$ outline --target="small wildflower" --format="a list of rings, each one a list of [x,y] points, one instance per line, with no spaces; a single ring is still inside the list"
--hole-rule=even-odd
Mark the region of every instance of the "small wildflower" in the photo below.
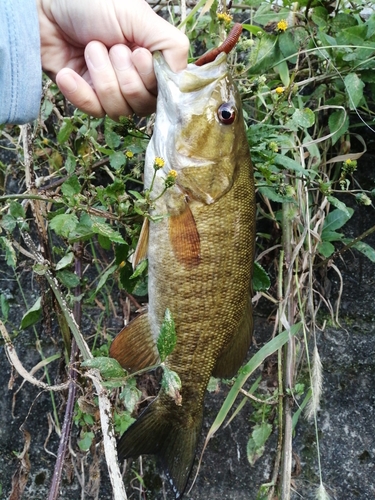
[[[164,159],[160,157],[155,157],[154,164],[154,169],[157,170],[158,170],[164,167],[165,163]]]
[[[242,74],[245,70],[246,69],[244,64],[240,63],[238,63],[235,67],[235,71],[238,75]]]
[[[276,88],[275,91],[278,95],[281,95],[285,90],[285,88],[280,86]]]
[[[217,16],[218,20],[223,23],[228,24],[232,21],[233,17],[230,15],[226,13],[218,13]]]
[[[165,179],[165,187],[168,188],[174,185],[176,181],[177,176],[177,172],[174,170],[170,170],[166,178]]]
[[[268,144],[268,148],[275,153],[279,152],[278,151],[278,146],[276,142],[272,141]]]
[[[356,201],[360,204],[366,206],[372,205],[371,204],[371,199],[364,193],[360,193],[356,195]]]
[[[131,151],[127,150],[125,153],[125,156],[130,159],[134,157],[134,153]]]
[[[49,143],[49,139],[47,138],[43,138],[43,144],[48,145]]]
[[[281,32],[285,32],[288,27],[288,24],[286,20],[284,18],[277,23],[277,29]]]

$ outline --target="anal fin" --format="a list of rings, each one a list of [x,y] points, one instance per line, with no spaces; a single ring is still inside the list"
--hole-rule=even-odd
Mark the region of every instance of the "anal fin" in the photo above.
[[[212,373],[213,377],[225,378],[229,378],[235,375],[242,364],[249,348],[252,337],[253,328],[252,305],[250,296],[248,302],[238,328],[237,332],[233,337],[229,344],[221,354],[217,360],[215,367]]]
[[[185,203],[185,207],[183,211],[177,215],[171,215],[169,219],[169,235],[172,247],[177,260],[188,268],[192,268],[200,263],[200,239],[195,220],[188,203]]]
[[[159,356],[154,338],[153,338],[150,327],[148,314],[144,313],[137,317],[118,333],[111,345],[109,354],[119,362],[121,366],[131,371],[135,371],[152,366],[160,362]]]

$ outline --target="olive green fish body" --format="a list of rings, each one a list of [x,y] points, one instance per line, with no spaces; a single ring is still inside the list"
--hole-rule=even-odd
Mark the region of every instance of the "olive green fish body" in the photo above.
[[[255,201],[252,166],[244,126],[239,96],[228,72],[225,55],[221,55],[213,62],[201,67],[189,65],[186,71],[175,74],[169,69],[161,55],[157,53],[154,57],[159,91],[154,133],[147,152],[145,172],[145,188],[152,187],[151,198],[155,199],[150,216],[156,221],[149,223],[142,235],[147,247],[149,270],[149,302],[147,314],[140,316],[121,332],[112,343],[111,354],[126,368],[137,369],[157,362],[156,342],[166,309],[170,310],[176,326],[177,345],[164,364],[179,374],[182,384],[180,405],[162,390],[158,397],[141,415],[120,440],[119,451],[121,457],[137,456],[143,453],[157,453],[178,499],[183,493],[193,462],[202,420],[204,396],[210,376],[231,377],[243,363],[252,335],[251,290],[255,227]],[[171,177],[171,170],[176,171],[175,184],[165,191],[165,180]],[[164,159],[164,166],[155,173],[154,166],[156,156]]]

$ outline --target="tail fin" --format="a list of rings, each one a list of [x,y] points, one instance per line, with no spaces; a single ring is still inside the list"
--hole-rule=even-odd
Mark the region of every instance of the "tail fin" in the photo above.
[[[137,457],[142,454],[156,454],[175,494],[176,499],[182,498],[194,461],[197,443],[202,424],[203,409],[199,412],[195,412],[196,418],[186,415],[183,406],[178,406],[173,402],[161,396],[148,406],[134,423],[129,428],[120,439],[118,445],[118,451],[120,460],[131,457]]]

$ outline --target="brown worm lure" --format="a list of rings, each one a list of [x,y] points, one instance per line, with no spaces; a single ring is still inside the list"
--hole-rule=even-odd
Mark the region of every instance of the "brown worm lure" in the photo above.
[[[217,56],[221,53],[225,52],[227,55],[231,51],[238,41],[240,36],[242,32],[242,24],[236,22],[233,27],[229,33],[226,39],[220,46],[213,49],[209,51],[205,54],[200,57],[194,64],[198,66],[202,66],[215,60]]]

